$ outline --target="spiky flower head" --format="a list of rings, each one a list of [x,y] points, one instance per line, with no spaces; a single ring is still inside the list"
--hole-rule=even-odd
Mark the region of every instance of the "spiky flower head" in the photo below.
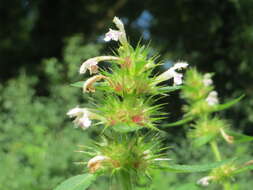
[[[170,158],[167,158],[165,148],[160,148],[162,147],[160,138],[157,136],[133,137],[126,135],[116,135],[111,134],[110,136],[104,136],[101,143],[94,142],[94,146],[88,151],[83,152],[91,157],[88,161],[87,167],[90,173],[98,173],[102,172],[111,176],[115,177],[122,172],[132,173],[131,177],[137,180],[141,176],[149,175],[152,170],[160,168],[163,162],[167,162]]]

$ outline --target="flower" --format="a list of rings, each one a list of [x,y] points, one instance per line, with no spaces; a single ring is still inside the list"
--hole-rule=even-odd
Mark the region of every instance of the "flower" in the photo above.
[[[102,75],[96,75],[90,78],[86,81],[84,83],[83,88],[83,92],[95,92],[95,88],[93,86],[94,83],[100,80],[105,79],[106,79],[106,77]]]
[[[175,71],[177,70],[181,70],[187,67],[188,65],[188,63],[184,62],[179,62],[177,63],[172,67],[157,77],[157,80],[160,82],[171,79],[172,78],[173,78],[174,84],[174,85],[178,85],[182,84],[182,80],[183,74],[181,74]]]
[[[117,17],[115,16],[113,20],[113,21],[118,29],[122,32],[126,31],[124,29],[124,25],[122,21]]]
[[[90,74],[97,73],[98,71],[98,65],[97,67],[98,62],[96,58],[93,58],[89,59],[82,64],[80,68],[79,73],[82,74],[86,73],[87,70],[89,70]]]
[[[215,91],[211,91],[206,99],[207,103],[211,106],[215,105],[219,103],[218,97],[218,93]]]
[[[87,167],[88,167],[90,172],[92,173],[96,172],[100,167],[101,169],[102,163],[103,162],[107,160],[109,160],[109,158],[105,156],[99,155],[98,155],[94,157],[88,161]]]
[[[122,32],[115,30],[109,28],[109,33],[108,31],[105,35],[104,41],[108,42],[109,41],[111,40],[118,41],[120,37],[122,34]]]
[[[74,121],[74,123],[78,126],[79,126],[83,129],[89,128],[91,124],[91,119],[90,121],[89,116],[90,114],[88,110],[84,108],[79,108],[78,106],[68,111],[67,114],[70,118],[76,117]]]
[[[207,186],[209,185],[210,181],[211,180],[215,177],[211,176],[207,176],[205,177],[204,177],[198,180],[197,183],[198,185]]]
[[[203,82],[205,86],[209,86],[213,84],[213,82],[211,78],[212,75],[210,73],[206,73],[204,76]]]
[[[117,17],[115,16],[113,20],[113,21],[118,29],[120,30],[118,31],[109,29],[109,32],[107,34],[110,36],[117,37],[121,44],[127,44],[127,40],[125,31],[123,22]],[[105,42],[108,39],[113,39],[111,38],[105,38]]]
[[[97,67],[98,62],[102,61],[106,61],[119,60],[119,58],[114,56],[99,56],[97,57],[91,58],[82,63],[82,64],[79,70],[79,73],[82,74],[86,73],[87,70],[89,70],[90,74],[97,73],[98,71],[98,65]]]

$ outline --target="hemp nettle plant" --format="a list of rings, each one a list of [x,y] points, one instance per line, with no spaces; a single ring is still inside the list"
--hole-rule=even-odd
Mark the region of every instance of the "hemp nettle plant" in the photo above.
[[[127,39],[123,23],[119,18],[115,17],[113,21],[118,30],[109,29],[105,36],[104,41],[119,41],[119,46],[114,52],[114,56],[100,56],[89,59],[80,66],[80,75],[88,72],[93,76],[84,82],[76,82],[73,86],[82,88],[83,93],[95,93],[99,91],[99,96],[91,101],[95,107],[83,108],[78,106],[68,111],[67,115],[74,120],[75,126],[84,129],[91,127],[99,127],[101,131],[101,142],[94,142],[94,145],[79,151],[89,157],[88,161],[84,161],[86,173],[72,177],[61,184],[54,190],[85,190],[100,176],[109,176],[112,186],[117,186],[116,189],[129,190],[135,189],[144,179],[152,183],[152,170],[158,170],[162,172],[181,173],[208,172],[200,179],[196,179],[196,185],[207,186],[217,182],[226,190],[233,190],[233,181],[236,175],[253,168],[253,160],[242,161],[238,158],[224,158],[218,148],[217,141],[220,137],[229,144],[240,142],[252,141],[253,137],[248,136],[231,131],[229,123],[213,113],[228,108],[241,100],[242,96],[224,104],[220,104],[211,78],[213,74],[201,74],[194,68],[190,68],[187,62],[178,62],[162,74],[154,74],[154,69],[162,65],[156,61],[157,56],[150,56],[148,48],[139,44],[135,48],[130,45]],[[210,146],[209,150],[213,152],[215,159],[202,165],[186,165],[173,164],[171,160],[167,155],[168,147],[163,146],[161,134],[164,128],[183,125],[189,126],[188,136],[196,148],[203,146]],[[168,115],[162,111],[164,104],[159,104],[158,100],[166,96],[171,92],[177,90],[181,90],[181,96],[187,104],[182,108],[185,114],[180,121],[164,125],[162,121]],[[103,61],[110,62],[112,66],[108,69],[99,68],[98,64]],[[173,80],[173,86],[163,85],[166,80]],[[186,71],[183,83],[182,69]],[[146,189],[150,189],[147,184]]]

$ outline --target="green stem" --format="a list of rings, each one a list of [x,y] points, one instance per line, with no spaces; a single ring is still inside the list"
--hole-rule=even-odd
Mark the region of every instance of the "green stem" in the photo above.
[[[120,172],[119,180],[121,185],[121,189],[124,190],[133,190],[132,179],[131,181],[131,176],[128,172],[124,171]]]
[[[222,160],[221,155],[219,149],[215,140],[214,140],[210,142],[211,147],[214,155],[215,155],[216,161],[221,161]]]
[[[214,140],[210,142],[210,143],[212,150],[213,153],[215,157],[216,161],[221,161],[222,159],[219,149],[217,145],[217,142]],[[229,181],[225,181],[227,182],[223,182],[223,189],[226,190],[232,190],[232,189],[231,185]]]

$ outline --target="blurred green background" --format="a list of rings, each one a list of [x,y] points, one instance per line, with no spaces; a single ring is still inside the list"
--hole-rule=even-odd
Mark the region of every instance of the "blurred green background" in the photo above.
[[[79,144],[86,145],[90,143],[90,138],[96,138],[97,132],[92,129],[85,131],[79,129],[73,129],[73,125],[66,115],[67,110],[79,104],[88,106],[87,96],[81,94],[80,90],[69,86],[70,83],[83,79],[89,76],[79,76],[78,71],[81,63],[88,58],[103,54],[109,54],[115,43],[104,44],[103,36],[112,25],[112,19],[115,15],[121,18],[125,24],[126,30],[132,44],[136,44],[141,37],[143,43],[149,43],[152,51],[161,55],[159,59],[165,61],[168,65],[179,60],[185,60],[203,72],[215,72],[214,80],[221,102],[244,93],[246,97],[237,105],[221,114],[229,120],[236,131],[241,131],[248,135],[253,135],[252,125],[253,117],[253,0],[247,0],[142,0],[12,0],[7,1],[1,0],[0,5],[0,122],[0,190],[51,190],[60,182],[71,176],[81,173],[85,167],[73,163],[83,160],[82,156],[74,152]],[[189,164],[204,163],[213,158],[206,148],[195,150],[191,147],[185,137],[185,131],[180,128],[168,129],[167,143],[172,147],[168,156],[172,158],[175,162]],[[189,190],[202,189],[195,185],[197,179],[205,174],[184,175],[164,174],[159,172],[154,174],[153,185],[147,189],[159,190]],[[178,93],[174,93],[163,101],[170,102],[165,110],[171,113],[167,122],[175,121],[180,118],[182,102],[178,97]],[[221,146],[223,153],[229,156],[244,155],[252,158],[252,143],[235,146]],[[250,190],[253,184],[251,172],[238,178],[238,190]],[[89,189],[94,190],[102,190],[107,188],[107,181],[106,177]],[[219,189],[219,187],[212,186],[208,189]]]

